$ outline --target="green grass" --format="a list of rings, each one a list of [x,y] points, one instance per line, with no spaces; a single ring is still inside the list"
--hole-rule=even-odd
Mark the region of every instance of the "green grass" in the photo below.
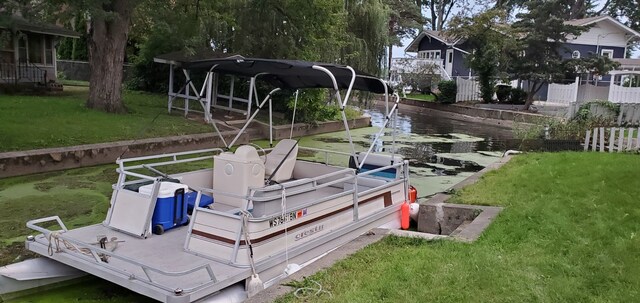
[[[59,95],[41,96],[13,95],[0,95],[0,152],[96,143],[143,138],[211,132],[212,128],[202,122],[191,121],[178,114],[168,115],[166,109],[166,96],[161,95],[127,91],[124,92],[124,102],[130,112],[126,114],[111,114],[89,109],[84,106],[88,93],[88,87],[65,87],[65,91]],[[155,122],[151,123],[157,115]]]
[[[406,97],[407,99],[411,99],[415,100],[432,102],[435,101],[435,95],[431,94],[426,94],[414,93],[410,93],[412,94],[407,94]]]
[[[345,260],[302,281],[296,282],[298,286],[313,286],[311,279],[317,281],[333,295],[310,296],[303,300],[295,299],[291,293],[277,302],[571,302],[640,302],[640,208],[638,204],[640,196],[640,181],[637,170],[640,164],[638,155],[598,153],[549,153],[518,156],[501,169],[488,173],[478,183],[459,192],[451,202],[460,203],[505,206],[504,210],[478,240],[472,244],[449,241],[428,242],[416,239],[389,237],[362,250]]]

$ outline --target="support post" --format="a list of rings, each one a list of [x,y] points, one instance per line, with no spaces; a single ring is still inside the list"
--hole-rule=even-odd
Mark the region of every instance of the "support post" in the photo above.
[[[613,97],[614,84],[615,74],[611,74],[610,81],[609,85],[608,98],[607,100],[611,102],[617,103],[618,102],[614,102],[612,97]]]
[[[184,116],[186,117],[188,116],[189,108],[189,100],[190,92],[191,90],[189,86],[187,86],[185,92],[186,97],[184,99]],[[190,78],[190,72],[189,70],[185,71],[185,72],[187,76],[187,82]],[[196,93],[195,90],[194,93]]]
[[[250,84],[248,94],[248,95],[247,115],[247,119],[251,116],[252,104],[253,96],[253,92],[255,84],[255,77],[251,77],[250,82]]]
[[[228,101],[228,107],[231,108],[232,108],[232,104],[234,95],[234,88],[235,80],[235,76],[231,76],[230,91]]]
[[[174,68],[173,64],[170,64],[169,78],[168,91],[168,113],[171,113],[172,104],[173,100],[174,99],[172,95],[173,95],[174,91],[173,92],[174,86]]]
[[[218,94],[219,86],[219,75],[218,73],[214,73],[213,86],[212,105],[217,105]]]
[[[573,92],[572,100],[576,102],[578,102],[578,95],[579,89],[580,83],[579,85],[580,79],[579,75],[575,80],[575,88]]]
[[[212,93],[213,80],[214,74],[213,72],[209,72],[207,81],[206,100],[205,114],[205,118],[206,122],[213,122],[212,119],[211,111]]]

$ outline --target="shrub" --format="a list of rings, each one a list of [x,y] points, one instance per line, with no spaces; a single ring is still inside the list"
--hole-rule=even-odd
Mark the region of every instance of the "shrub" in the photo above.
[[[512,87],[504,85],[498,85],[496,88],[496,96],[499,103],[506,103],[510,101]]]
[[[315,124],[322,121],[331,120],[338,115],[340,111],[337,105],[327,105],[326,102],[328,96],[326,90],[320,89],[304,89],[300,91],[297,105],[296,118],[296,122]],[[287,116],[292,117],[294,106],[295,97],[291,96],[287,103]]]
[[[437,96],[439,101],[442,103],[454,103],[456,99],[457,87],[457,85],[455,81],[449,80],[451,81],[442,81],[438,83],[438,89],[441,93]]]
[[[509,99],[510,103],[515,104],[525,104],[527,97],[527,92],[520,88],[512,88],[510,91],[510,97]]]

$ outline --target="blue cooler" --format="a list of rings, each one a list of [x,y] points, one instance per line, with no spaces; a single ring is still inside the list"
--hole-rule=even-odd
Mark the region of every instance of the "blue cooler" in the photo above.
[[[188,212],[191,213],[194,207],[197,196],[197,192],[188,192],[186,195]],[[199,205],[199,207],[206,207],[213,203],[214,201],[213,197],[203,194],[202,193]]]
[[[186,195],[188,190],[188,186],[184,184],[169,182],[160,182],[160,186],[155,207],[152,218],[152,230],[154,234],[162,235],[167,230],[188,223],[187,206]],[[154,184],[149,184],[139,188],[139,193],[151,196]]]

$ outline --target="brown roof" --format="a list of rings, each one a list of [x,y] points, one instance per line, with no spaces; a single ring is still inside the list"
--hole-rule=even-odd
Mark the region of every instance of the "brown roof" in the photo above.
[[[57,25],[46,23],[31,21],[27,20],[22,17],[18,16],[11,16],[9,20],[8,24],[4,25],[0,24],[0,28],[9,28],[25,32],[29,32],[46,34],[50,35],[67,37],[78,38],[80,37],[80,34],[76,32]]]
[[[443,42],[447,44],[451,44],[455,43],[459,39],[446,34],[445,32],[441,31],[428,30],[424,30],[425,33],[432,37],[442,41]]]
[[[565,21],[564,23],[570,25],[579,26],[583,26],[607,17],[606,15],[603,15],[599,16],[595,16],[586,18],[578,19],[574,19]]]

